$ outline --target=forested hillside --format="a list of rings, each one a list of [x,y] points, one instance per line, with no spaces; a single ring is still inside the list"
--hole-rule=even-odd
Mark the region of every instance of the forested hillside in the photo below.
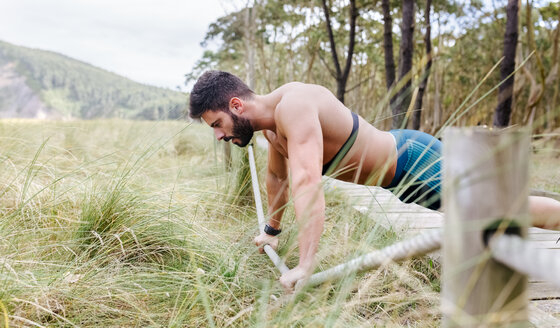
[[[88,119],[117,117],[121,118],[155,120],[160,119],[177,119],[184,116],[187,104],[187,98],[185,94],[171,90],[144,85],[90,65],[56,53],[17,46],[0,41],[0,117],[55,118],[68,119],[75,118]]]
[[[533,126],[535,132],[555,129],[560,121],[560,100],[558,72],[560,27],[558,23],[560,16],[559,1],[520,1],[514,0],[482,1],[414,0],[392,1],[387,0],[305,1],[256,0],[247,2],[247,6],[220,18],[209,26],[203,45],[211,45],[188,76],[194,80],[206,69],[226,70],[237,74],[254,86],[257,93],[267,93],[283,84],[294,80],[324,85],[349,107],[380,128],[407,126],[436,134],[445,125],[503,125],[521,124]],[[504,113],[507,122],[493,122],[498,107],[498,93],[509,93],[510,113]],[[515,70],[513,87],[508,83],[499,84]]]

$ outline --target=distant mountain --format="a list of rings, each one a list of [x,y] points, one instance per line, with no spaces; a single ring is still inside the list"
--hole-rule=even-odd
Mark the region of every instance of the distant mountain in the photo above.
[[[0,41],[0,118],[53,118],[66,119],[77,118],[86,119],[118,117],[122,118],[155,120],[160,119],[177,119],[185,116],[187,104],[187,96],[180,92],[141,84],[115,74],[57,53],[18,46]]]

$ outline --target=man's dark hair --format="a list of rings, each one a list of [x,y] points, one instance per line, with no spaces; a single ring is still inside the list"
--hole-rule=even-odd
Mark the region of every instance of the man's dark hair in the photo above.
[[[189,116],[192,118],[200,118],[203,113],[208,110],[215,111],[227,111],[229,102],[232,97],[238,97],[245,100],[253,97],[254,93],[243,81],[236,76],[228,72],[211,70],[206,72],[199,77],[192,90],[190,96],[190,105]]]

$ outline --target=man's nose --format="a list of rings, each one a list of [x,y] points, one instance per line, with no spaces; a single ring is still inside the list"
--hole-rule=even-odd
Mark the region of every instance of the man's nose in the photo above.
[[[216,140],[221,140],[225,137],[225,133],[219,129],[215,128],[217,129],[214,129],[215,137],[218,139]]]

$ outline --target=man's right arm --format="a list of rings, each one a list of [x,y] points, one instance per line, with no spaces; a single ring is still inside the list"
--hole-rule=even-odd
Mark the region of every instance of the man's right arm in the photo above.
[[[288,200],[288,172],[286,160],[276,149],[269,144],[268,159],[266,182],[268,201],[268,215],[270,218],[268,224],[271,227],[278,230],[282,228],[280,225],[285,206]],[[255,244],[259,247],[259,251],[263,254],[264,250],[263,248],[266,244],[270,245],[273,249],[277,249],[278,243],[278,237],[269,235],[263,232],[261,232],[254,240]]]
[[[266,184],[268,199],[268,216],[270,217],[269,224],[273,229],[280,229],[280,224],[288,198],[288,172],[285,158],[271,145],[269,144]]]

